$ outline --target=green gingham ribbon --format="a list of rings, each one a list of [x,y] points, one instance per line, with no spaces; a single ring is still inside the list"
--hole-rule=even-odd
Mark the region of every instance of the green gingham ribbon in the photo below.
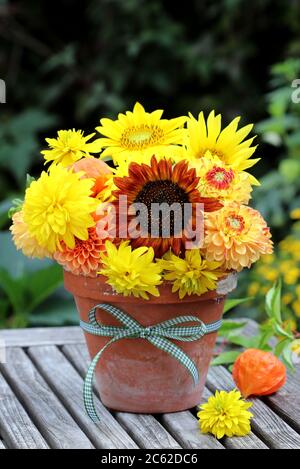
[[[184,342],[191,342],[199,339],[206,334],[217,331],[221,325],[221,321],[217,321],[209,324],[205,324],[195,316],[187,315],[174,318],[155,325],[145,327],[118,308],[108,304],[98,304],[88,314],[89,322],[80,321],[80,325],[84,331],[92,335],[112,338],[107,343],[94,357],[89,367],[84,383],[83,395],[85,408],[88,415],[94,422],[98,422],[99,418],[94,406],[92,386],[95,368],[102,354],[110,345],[119,340],[127,338],[141,338],[147,340],[152,344],[170,355],[176,359],[188,370],[192,377],[195,385],[199,380],[199,374],[195,363],[179,347],[168,339],[173,339]],[[109,313],[119,321],[124,326],[105,326],[98,322],[96,314],[98,308],[102,309]],[[177,326],[193,321],[197,325],[189,326]]]

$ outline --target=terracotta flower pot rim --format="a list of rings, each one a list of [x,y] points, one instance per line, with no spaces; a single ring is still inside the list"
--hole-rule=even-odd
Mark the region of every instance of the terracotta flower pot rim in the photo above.
[[[64,280],[65,288],[72,294],[80,297],[94,299],[100,302],[142,304],[140,303],[155,304],[172,304],[181,302],[186,303],[190,303],[219,298],[224,296],[236,288],[237,276],[235,272],[232,272],[218,282],[216,290],[207,292],[199,296],[197,295],[186,296],[180,300],[177,292],[172,293],[172,283],[164,281],[158,288],[160,293],[160,297],[149,296],[149,300],[146,300],[132,296],[125,296],[114,291],[111,286],[106,283],[106,278],[100,275],[93,278],[80,275],[75,275],[68,271],[64,270]]]

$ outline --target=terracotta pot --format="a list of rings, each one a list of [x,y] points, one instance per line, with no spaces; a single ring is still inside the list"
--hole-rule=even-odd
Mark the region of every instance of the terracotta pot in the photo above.
[[[194,342],[176,342],[197,365],[200,375],[200,381],[195,387],[192,377],[184,367],[175,359],[143,339],[123,339],[111,345],[104,353],[98,363],[95,374],[101,399],[104,405],[113,410],[138,413],[163,413],[180,411],[191,408],[199,404],[217,335],[216,333],[211,333]],[[113,292],[110,286],[106,284],[103,277],[89,278],[64,272],[65,288],[74,295],[78,311],[82,320],[88,321],[88,313],[98,303],[108,303],[116,306],[145,326],[149,326],[179,316],[189,314],[197,316],[206,324],[221,319],[226,294],[236,286],[236,279],[232,274],[220,282],[217,291],[209,292],[201,296],[192,296],[179,300],[178,295],[171,292],[171,286],[165,283],[160,288],[160,298],[153,297],[148,301],[120,295]],[[109,338],[95,336],[85,333],[86,340],[91,358],[108,342]],[[121,325],[109,313],[99,309],[98,318],[103,325]]]

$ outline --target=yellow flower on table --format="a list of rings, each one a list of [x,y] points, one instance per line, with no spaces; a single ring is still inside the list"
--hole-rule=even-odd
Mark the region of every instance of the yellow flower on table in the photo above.
[[[219,439],[225,436],[231,437],[236,436],[245,436],[251,431],[250,420],[253,416],[253,414],[247,410],[252,406],[252,404],[243,400],[239,391],[233,390],[229,392],[221,391],[216,391],[215,395],[211,396],[206,403],[200,406],[200,410],[197,415],[199,419],[200,430],[204,433],[212,433],[215,437]]]
[[[128,241],[123,241],[117,248],[111,241],[106,241],[105,245],[106,253],[101,253],[101,259],[103,266],[98,273],[107,277],[106,282],[118,293],[128,296],[140,297],[144,299],[149,299],[148,294],[159,296],[159,292],[157,286],[161,284],[161,268],[158,264],[154,262],[154,252],[152,248],[142,247],[133,250]]]
[[[183,259],[177,256],[170,251],[165,255],[163,259],[158,261],[158,263],[165,272],[164,275],[164,279],[173,283],[172,292],[179,291],[179,298],[181,299],[188,295],[201,295],[207,291],[216,289],[217,280],[224,275],[224,271],[220,269],[221,262],[210,262],[202,258],[199,249],[193,249],[185,251],[185,256]]]
[[[43,172],[38,180],[32,182],[30,186],[26,191],[23,209],[24,219],[30,233],[37,241],[40,246],[46,249],[51,253],[62,249],[61,242],[63,241],[67,247],[73,249],[75,246],[75,237],[81,240],[88,240],[88,228],[94,226],[95,222],[92,215],[99,203],[97,199],[90,197],[92,188],[94,183],[94,179],[80,179],[81,173],[74,173],[63,168],[61,164],[50,168],[49,173]]]
[[[203,112],[199,112],[198,120],[190,114],[187,123],[186,145],[187,153],[189,159],[198,159],[204,157],[209,152],[217,157],[227,165],[238,171],[243,171],[251,167],[259,161],[259,159],[250,159],[256,149],[256,146],[251,146],[254,139],[254,137],[244,140],[253,128],[252,124],[243,127],[238,130],[238,124],[241,117],[236,117],[229,125],[222,130],[221,127],[221,114],[216,115],[213,110],[209,115],[206,122]],[[253,176],[249,175],[250,181],[253,184],[260,185]]]
[[[161,119],[164,110],[156,110],[150,113],[146,112],[143,106],[137,102],[134,107],[132,112],[128,111],[124,114],[120,113],[117,120],[105,118],[101,119],[101,125],[95,129],[105,137],[99,139],[104,150],[100,157],[112,157],[115,164],[119,164],[122,160],[137,161],[137,156],[140,157],[148,158],[155,154],[156,158],[162,156],[174,159],[178,153],[182,151],[178,145],[182,144],[184,136],[186,131],[183,127],[187,118],[184,116],[172,119]]]
[[[57,138],[47,138],[46,141],[51,149],[41,151],[47,163],[52,162],[53,165],[61,163],[65,168],[84,157],[91,157],[90,153],[99,153],[101,150],[101,146],[98,139],[92,142],[88,141],[96,134],[94,133],[84,136],[84,133],[80,130],[70,129],[72,130],[60,130],[57,134]]]

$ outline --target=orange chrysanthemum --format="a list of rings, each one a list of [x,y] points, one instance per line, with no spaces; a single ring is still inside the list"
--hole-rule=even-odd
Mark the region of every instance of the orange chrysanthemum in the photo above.
[[[76,275],[82,275],[91,277],[95,277],[101,265],[100,256],[100,252],[105,251],[105,240],[98,237],[95,227],[89,229],[89,238],[85,241],[77,239],[76,240],[74,249],[68,248],[62,241],[62,251],[58,251],[54,253],[54,258],[59,264],[63,266],[65,270],[69,271]]]
[[[207,214],[205,223],[204,254],[207,260],[212,261],[223,262],[224,267],[228,270],[234,270],[239,271],[257,261],[261,255],[272,253],[272,246],[271,235],[266,223],[259,212],[247,206],[231,203],[224,207],[218,212]]]
[[[22,250],[23,254],[28,257],[41,259],[45,257],[49,257],[51,256],[47,249],[39,245],[35,237],[31,235],[28,229],[27,225],[24,221],[23,216],[23,211],[18,211],[13,215],[12,220],[13,222],[10,228],[16,248],[19,250]]]
[[[94,185],[92,188],[92,195],[97,198],[104,200],[107,198],[107,189],[106,184],[108,180],[112,174],[112,169],[103,161],[93,157],[89,158],[84,158],[77,162],[72,166],[74,172],[83,172],[84,174],[83,178],[90,178],[95,180]]]
[[[134,248],[142,246],[152,247],[157,257],[160,257],[171,248],[177,256],[183,251],[187,240],[191,241],[192,236],[189,235],[195,226],[196,218],[196,204],[204,203],[204,211],[210,211],[217,210],[222,206],[217,199],[202,197],[197,188],[199,180],[194,169],[189,169],[187,161],[182,161],[173,166],[171,160],[163,159],[159,161],[153,156],[149,165],[131,162],[128,169],[128,177],[114,178],[114,183],[118,189],[112,193],[116,198],[114,204],[119,215],[117,219],[126,220],[127,226],[121,220],[118,231],[120,238],[131,238],[131,243]],[[139,214],[139,219],[143,221],[139,226],[141,232],[139,236],[133,239],[127,227],[134,216],[130,209],[130,205],[139,203],[144,205],[147,211]],[[175,204],[177,208],[172,212],[164,213],[164,219],[161,212],[154,215],[154,205],[166,204],[168,208]],[[127,204],[120,203],[120,196],[127,196]],[[185,204],[189,204],[190,217],[187,214],[187,209]],[[168,226],[168,236],[163,230]],[[156,233],[153,233],[153,225],[156,225]],[[174,221],[181,220],[179,224]],[[164,221],[164,228],[162,226]]]

